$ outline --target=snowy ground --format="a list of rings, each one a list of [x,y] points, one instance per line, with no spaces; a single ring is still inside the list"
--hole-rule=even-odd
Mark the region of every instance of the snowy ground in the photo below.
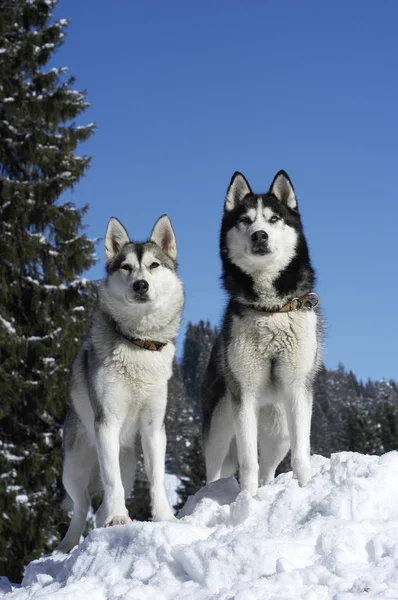
[[[261,488],[257,498],[250,498],[247,493],[240,493],[235,479],[222,480],[203,489],[187,503],[180,523],[139,523],[93,531],[84,542],[67,556],[43,558],[28,565],[22,586],[10,591],[6,581],[0,582],[0,597],[9,600],[106,600],[188,600],[192,599],[245,600],[336,600],[398,598],[398,451],[379,457],[342,452],[329,459],[317,456],[312,459],[314,477],[305,487],[300,489],[289,473],[279,476],[273,485]]]

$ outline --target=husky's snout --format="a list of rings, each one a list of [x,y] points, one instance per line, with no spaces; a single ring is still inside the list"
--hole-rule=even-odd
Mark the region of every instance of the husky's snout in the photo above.
[[[149,284],[145,279],[141,279],[133,282],[129,284],[127,291],[127,296],[129,301],[142,302],[140,303],[147,302],[149,299],[148,292],[149,288]]]
[[[251,235],[252,251],[255,254],[265,254],[270,252],[268,244],[268,234],[263,230],[258,230]]]
[[[149,283],[145,280],[138,280],[134,282],[133,287],[134,292],[142,296],[146,294],[149,288]]]

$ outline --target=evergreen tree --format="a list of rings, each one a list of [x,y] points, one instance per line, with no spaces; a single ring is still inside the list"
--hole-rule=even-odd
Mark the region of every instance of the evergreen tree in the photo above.
[[[147,521],[151,520],[151,506],[149,490],[149,482],[145,471],[143,454],[140,440],[136,440],[137,452],[138,457],[133,491],[126,503],[130,516],[133,520],[143,521]]]
[[[187,450],[190,446],[195,435],[197,434],[199,425],[188,402],[187,396],[182,379],[180,368],[176,360],[173,365],[173,375],[169,382],[168,389],[168,399],[166,421],[165,419],[167,438],[166,465],[168,472],[175,474],[179,477],[184,471],[183,467]]]
[[[196,325],[189,322],[186,332],[181,368],[183,380],[190,405],[193,410],[190,429],[184,434],[185,448],[181,448],[181,452],[179,456],[179,469],[177,474],[181,478],[181,483],[177,491],[180,498],[177,508],[182,508],[187,498],[203,486],[205,482],[205,467],[202,446],[201,399],[201,387],[204,375],[217,334],[217,330],[212,328],[209,322],[201,321]]]
[[[375,384],[369,383],[365,389],[368,393],[369,386],[372,386],[374,393],[373,397],[376,397],[374,419],[381,441],[378,453],[387,452],[398,449],[398,387],[397,382],[381,380]]]
[[[184,344],[183,358],[181,367],[184,383],[188,396],[189,402],[196,416],[201,415],[200,400],[202,382],[210,357],[211,352],[217,335],[217,330],[212,327],[209,322],[200,321],[199,324],[188,323]]]
[[[1,401],[0,412],[0,512],[0,574],[6,574],[14,581],[20,578],[24,564],[52,548],[57,539],[57,523],[63,519],[59,507],[62,487],[60,483],[62,457],[59,430],[66,408],[66,380],[70,362],[84,331],[93,294],[90,284],[79,276],[94,263],[94,245],[82,232],[82,219],[88,207],[78,209],[70,202],[59,202],[60,194],[74,186],[85,173],[90,163],[90,157],[75,155],[76,147],[93,133],[95,125],[78,126],[73,122],[88,106],[84,94],[73,89],[74,79],[66,76],[67,68],[45,68],[55,50],[62,44],[67,20],[54,21],[51,14],[57,0],[3,0],[0,16],[0,378]]]
[[[181,483],[177,490],[180,501],[176,508],[181,510],[189,496],[193,495],[206,484],[206,475],[204,458],[201,440],[201,433],[198,432],[194,437],[189,447],[185,453],[184,460],[182,465],[180,477]]]

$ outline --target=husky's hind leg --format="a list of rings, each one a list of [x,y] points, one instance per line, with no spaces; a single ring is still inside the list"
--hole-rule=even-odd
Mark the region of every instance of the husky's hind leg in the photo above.
[[[228,457],[232,441],[235,434],[233,420],[233,415],[229,400],[226,396],[217,403],[212,414],[208,432],[205,433],[204,440],[204,450],[206,466],[206,476],[207,484],[230,475],[236,470],[229,463]]]
[[[57,552],[67,553],[78,544],[85,527],[90,501],[89,492],[88,490],[91,472],[96,462],[96,455],[95,448],[89,446],[85,437],[79,436],[75,441],[71,448],[65,448],[65,454],[63,470],[63,483],[66,490],[73,502],[73,515],[69,527],[65,536],[56,549]]]
[[[281,404],[277,404],[263,407],[260,411],[259,416],[259,440],[260,460],[259,483],[260,486],[270,483],[274,479],[276,469],[287,453],[290,446],[289,435],[285,407]]]
[[[224,460],[221,471],[221,478],[227,478],[235,474],[238,466],[238,459],[236,438],[233,436],[227,455]]]

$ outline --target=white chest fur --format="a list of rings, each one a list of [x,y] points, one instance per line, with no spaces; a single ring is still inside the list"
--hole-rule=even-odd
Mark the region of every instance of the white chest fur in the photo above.
[[[141,386],[144,384],[153,384],[157,382],[165,382],[171,377],[172,371],[172,363],[175,351],[174,345],[170,342],[161,351],[151,351],[136,346],[127,341],[122,340],[115,348],[112,353],[106,360],[106,367],[113,371],[130,386]]]
[[[270,314],[264,315],[253,311],[242,317],[233,317],[231,341],[228,350],[228,361],[233,373],[240,385],[242,393],[246,391],[260,396],[270,383],[272,364],[275,364],[281,381],[286,385],[293,385],[297,382],[304,379],[313,369],[317,353],[316,324],[317,316],[314,311],[307,311],[278,314]]]

